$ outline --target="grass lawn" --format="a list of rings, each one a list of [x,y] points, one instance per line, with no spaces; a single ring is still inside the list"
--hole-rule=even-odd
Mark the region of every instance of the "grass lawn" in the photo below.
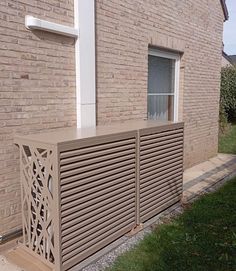
[[[164,224],[159,226],[136,247],[132,250],[120,256],[112,267],[107,270],[112,271],[193,271],[236,271],[236,178],[234,178],[218,191],[214,193],[204,196],[195,202],[179,217],[175,219],[169,224]]]
[[[222,153],[236,154],[236,124],[233,124],[230,130],[227,134],[223,135],[220,136],[219,141],[219,152]]]

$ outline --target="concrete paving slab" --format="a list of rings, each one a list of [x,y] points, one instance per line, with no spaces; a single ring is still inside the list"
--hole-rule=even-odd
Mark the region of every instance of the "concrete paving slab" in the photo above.
[[[202,193],[202,192],[223,179],[231,176],[232,175],[236,175],[236,155],[222,154],[218,154],[217,156],[186,170],[184,173],[183,182],[183,190],[184,188],[183,197],[185,201],[186,201],[193,197],[198,195]]]

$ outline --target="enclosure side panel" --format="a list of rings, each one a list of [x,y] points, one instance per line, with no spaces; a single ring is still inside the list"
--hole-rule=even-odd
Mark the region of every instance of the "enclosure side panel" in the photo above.
[[[55,148],[49,145],[43,145],[39,143],[28,141],[24,142],[19,143],[20,151],[21,177],[22,197],[22,211],[23,237],[23,245],[27,251],[34,255],[48,265],[53,266],[58,259],[57,252],[57,235],[58,212],[55,211],[57,204],[57,181],[58,183],[56,168],[57,161]]]
[[[130,132],[116,135],[110,135],[91,140],[78,142],[74,146],[73,150],[71,144],[69,150],[65,150],[65,145],[60,155],[61,196],[61,208],[62,262],[63,270],[69,270],[75,266],[87,257],[91,255],[131,230],[136,225],[135,216],[135,202],[136,196],[135,192],[136,184],[136,132]]]
[[[179,201],[182,195],[183,185],[183,126],[175,127],[177,126],[170,126],[162,131],[153,129],[146,129],[142,131],[140,141],[140,210],[141,222],[145,221]]]

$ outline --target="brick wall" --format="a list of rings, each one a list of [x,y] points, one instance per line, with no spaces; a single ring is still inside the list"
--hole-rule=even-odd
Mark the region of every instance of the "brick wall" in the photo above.
[[[179,108],[180,120],[185,120],[185,168],[216,155],[218,139],[218,109],[223,19],[223,13],[219,0],[186,0],[182,1],[140,0],[96,0],[97,62],[97,118],[98,124],[121,120],[146,118],[147,106],[147,58],[149,45],[171,49],[183,52],[181,63]],[[72,39],[37,31],[32,32],[25,29],[24,22],[24,16],[28,14],[41,18],[71,26],[73,25],[73,0],[37,0],[32,1],[24,0],[1,0],[0,6],[0,139],[0,235],[20,227],[21,222],[20,209],[20,198],[18,150],[13,143],[13,138],[16,133],[29,133],[69,126],[76,125],[74,50],[74,40]]]
[[[215,155],[218,147],[218,109],[223,23],[224,17],[220,1],[196,0],[183,1],[171,0],[166,1],[156,0],[128,0],[121,1],[113,0],[97,0],[97,117],[98,123],[105,123],[120,120],[141,118],[145,119],[147,115],[147,58],[149,45],[166,48],[183,52],[181,60],[179,109],[180,120],[185,120],[185,167],[189,167],[195,164]]]
[[[24,22],[25,15],[29,14],[37,17],[72,26],[73,24],[73,0],[52,0],[48,1],[40,0],[35,1],[23,0],[0,0],[0,7],[0,125],[0,235],[15,229],[21,226],[18,148],[13,143],[14,134],[19,133],[39,132],[46,129],[53,129],[60,127],[76,125],[75,92],[74,47],[74,40],[37,31],[32,32],[25,29]]]

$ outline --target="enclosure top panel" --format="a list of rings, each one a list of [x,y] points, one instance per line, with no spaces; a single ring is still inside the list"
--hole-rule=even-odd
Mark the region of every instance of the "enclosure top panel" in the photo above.
[[[78,128],[74,127],[57,129],[56,131],[26,135],[19,135],[15,136],[15,144],[22,140],[26,140],[35,141],[47,144],[51,144],[55,145],[66,142],[95,137],[121,133],[130,132],[138,130],[156,127],[160,127],[160,128],[165,126],[183,124],[179,122],[163,121],[143,120],[134,120],[130,121],[119,122],[107,125],[88,128]]]

